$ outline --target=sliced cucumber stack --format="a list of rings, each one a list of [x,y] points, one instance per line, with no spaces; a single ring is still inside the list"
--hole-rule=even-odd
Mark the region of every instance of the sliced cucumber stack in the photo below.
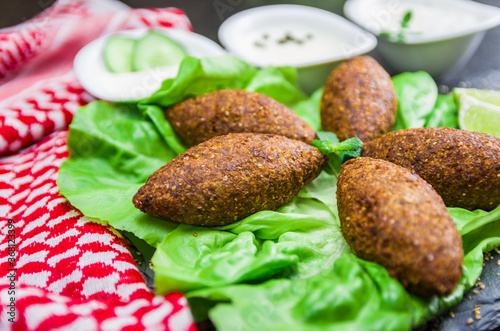
[[[109,37],[104,48],[104,60],[107,67],[111,72],[117,73],[137,71],[149,69],[157,67],[175,65],[180,63],[187,54],[183,47],[173,40],[160,32],[150,31],[138,40],[117,35]]]

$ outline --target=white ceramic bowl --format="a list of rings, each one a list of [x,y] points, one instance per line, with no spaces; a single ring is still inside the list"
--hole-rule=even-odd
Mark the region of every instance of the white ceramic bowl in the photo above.
[[[340,16],[328,11],[312,7],[297,5],[270,5],[250,9],[238,13],[228,18],[219,28],[218,35],[221,44],[232,54],[258,67],[264,67],[269,65],[280,66],[292,66],[298,68],[298,80],[301,87],[308,93],[313,91],[324,84],[328,75],[334,67],[344,59],[368,52],[376,46],[376,38]]]
[[[458,70],[470,60],[481,42],[487,30],[500,24],[500,9],[472,1],[462,0],[348,0],[344,6],[345,16],[370,32],[378,36],[377,50],[390,68],[394,73],[423,70],[428,72],[435,77],[439,77],[453,70]],[[404,41],[398,41],[396,36],[401,30],[400,22],[405,14],[410,8],[412,12],[412,17],[404,33]],[[390,32],[393,37],[383,37],[379,35],[384,32]]]
[[[103,57],[103,51],[107,38],[116,34],[134,38],[139,38],[147,33],[147,28],[126,30],[98,38],[85,46],[79,51],[74,60],[74,72],[81,85],[91,94],[98,98],[111,101],[133,101],[142,99],[149,96],[161,87],[162,82],[166,79],[176,77],[179,67],[178,65],[161,67],[142,71],[122,73],[112,73],[106,68]],[[188,55],[197,57],[210,56],[217,56],[226,54],[225,50],[216,43],[205,37],[195,33],[183,30],[162,28],[154,30],[164,34],[183,46]]]

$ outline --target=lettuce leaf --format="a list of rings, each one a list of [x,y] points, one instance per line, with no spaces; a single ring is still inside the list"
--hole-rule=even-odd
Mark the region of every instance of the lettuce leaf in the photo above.
[[[110,224],[116,229],[128,231],[143,239],[154,247],[178,224],[156,218],[141,212],[133,206],[132,197],[147,179],[150,174],[176,156],[175,152],[165,143],[151,122],[143,118],[139,110],[134,105],[120,104],[111,105],[101,101],[95,101],[79,109],[75,115],[70,127],[67,141],[70,157],[60,167],[57,183],[62,194],[85,215],[101,222]]]
[[[157,292],[162,294],[179,289],[188,295],[194,315],[200,320],[209,316],[220,330],[247,329],[317,329],[408,330],[441,313],[460,301],[465,291],[473,285],[482,270],[482,253],[500,245],[500,207],[490,212],[449,208],[450,212],[463,238],[465,256],[463,277],[457,289],[449,297],[426,299],[411,295],[380,266],[354,257],[341,236],[335,196],[337,176],[323,172],[289,203],[274,211],[262,211],[236,223],[220,228],[203,228],[157,219],[134,208],[131,198],[151,173],[187,149],[163,115],[163,108],[190,97],[223,88],[240,88],[264,93],[291,107],[317,131],[321,129],[319,110],[322,88],[308,98],[296,87],[296,70],[289,68],[273,68],[257,69],[236,58],[228,57],[206,59],[186,58],[181,65],[178,77],[164,82],[160,90],[138,104],[110,104],[100,101],[93,102],[77,111],[67,137],[70,157],[60,168],[58,183],[61,193],[88,217],[134,235],[156,248],[152,261],[155,269]],[[421,126],[453,126],[456,109],[448,96],[436,95],[437,87],[424,73],[415,73],[394,79],[400,102],[398,128]]]
[[[288,279],[270,280],[257,285],[244,284],[195,290],[187,293],[190,303],[196,305],[195,316],[201,320],[208,316],[219,330],[232,330],[237,326],[242,329],[255,330],[284,330],[288,328],[311,330],[409,330],[442,313],[460,302],[465,292],[474,285],[482,270],[483,254],[500,245],[500,206],[491,212],[478,211],[470,212],[457,208],[449,208],[450,212],[456,224],[475,229],[470,232],[462,227],[465,259],[463,277],[454,292],[446,297],[423,298],[409,293],[394,279],[389,277],[385,268],[373,263],[364,261],[353,256],[348,249],[327,268],[310,277],[289,277]]]
[[[445,127],[458,128],[458,113],[457,106],[455,102],[453,94],[447,94],[445,95],[439,94],[437,98],[436,103],[432,112],[426,120],[425,127]]]
[[[418,72],[407,72],[396,75],[392,79],[396,91],[398,102],[398,108],[396,118],[396,122],[393,130],[423,127],[458,127],[457,108],[452,94],[444,95],[438,94],[438,88],[432,77],[426,72],[420,71]]]
[[[323,93],[323,88],[320,88],[314,92],[309,99],[302,101],[298,102],[292,106],[293,110],[312,128],[316,131],[322,131],[320,114],[318,110],[320,109],[320,104]]]
[[[201,58],[187,57],[182,61],[177,78],[164,80],[161,88],[150,97],[140,102],[140,105],[154,105],[164,108],[191,97],[222,89],[235,88],[262,93],[271,97],[289,106],[307,99],[306,95],[300,90],[296,82],[297,70],[291,67],[267,67],[259,70],[245,62],[235,57],[227,55],[228,56]]]
[[[396,75],[392,79],[396,91],[398,103],[398,108],[394,130],[410,128],[416,128],[425,126],[426,119],[432,112],[438,96],[438,89],[433,79],[427,72],[420,71],[413,73],[407,72]]]
[[[410,297],[399,282],[390,277],[385,269],[379,265],[361,260],[349,253],[336,259],[332,267],[326,271],[309,278],[271,280],[259,285],[238,285],[221,288],[213,288],[191,292],[188,296],[191,305],[210,307],[207,301],[222,302],[210,310],[209,316],[218,330],[347,330],[410,330],[412,307]],[[199,298],[206,298],[205,303]]]
[[[257,71],[257,69],[242,61],[230,56],[207,58],[199,59],[192,57],[187,57],[182,60],[177,77],[173,79],[168,79],[163,82],[161,88],[150,97],[142,101],[141,104],[154,104],[163,107],[167,107],[188,98],[220,89],[235,88],[243,88],[250,79]]]

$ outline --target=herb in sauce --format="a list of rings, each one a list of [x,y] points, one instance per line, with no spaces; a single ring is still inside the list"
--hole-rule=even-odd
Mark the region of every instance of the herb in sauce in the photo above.
[[[332,54],[343,54],[351,50],[354,46],[350,41],[339,38],[334,32],[321,29],[317,29],[303,25],[300,21],[283,26],[278,25],[258,28],[241,41],[249,58],[253,58],[255,63],[260,63],[268,65],[289,65],[294,66],[300,64],[313,62],[317,59],[326,59],[330,58]]]
[[[401,21],[401,29],[399,33],[398,34],[398,42],[403,43],[404,41],[404,32],[408,27],[409,21],[411,20],[412,16],[412,12],[410,11],[406,12],[406,13]]]
[[[313,39],[313,35],[310,33],[306,34],[305,38],[300,38],[295,36],[290,32],[286,32],[284,36],[275,40],[276,44],[280,44],[281,45],[285,44],[294,43],[300,45],[301,45],[309,40]],[[266,45],[266,41],[268,41],[269,37],[268,33],[264,33],[261,38],[262,39],[254,41],[253,45],[259,48],[264,48],[268,45]]]
[[[395,37],[398,43],[404,43],[405,31],[408,27],[409,23],[412,18],[412,11],[407,11],[403,17],[400,23],[400,30],[399,32]],[[389,32],[385,31],[384,31],[380,33],[379,32],[379,37],[390,39],[390,38],[394,38],[394,35]]]

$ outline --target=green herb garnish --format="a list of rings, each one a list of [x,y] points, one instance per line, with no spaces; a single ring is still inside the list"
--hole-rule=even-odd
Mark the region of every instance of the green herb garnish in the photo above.
[[[411,11],[407,11],[403,17],[403,18],[400,23],[401,27],[401,29],[399,33],[398,32],[397,41],[403,44],[405,35],[404,34],[404,30],[407,29],[409,23],[412,17],[412,13]]]
[[[401,22],[401,26],[403,29],[408,27],[408,24],[412,17],[412,12],[410,11],[408,11],[404,16]]]
[[[324,154],[328,156],[329,162],[326,167],[326,171],[331,174],[338,174],[340,170],[340,166],[347,160],[361,156],[363,146],[363,142],[359,138],[355,137],[340,142],[336,135],[331,132],[321,131],[317,133],[319,140],[314,140],[311,144],[319,149]]]

